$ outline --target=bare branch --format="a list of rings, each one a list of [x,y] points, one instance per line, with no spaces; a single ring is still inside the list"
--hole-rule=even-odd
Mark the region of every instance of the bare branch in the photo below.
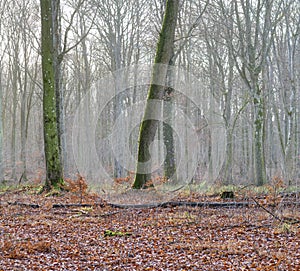
[[[90,26],[86,33],[84,33],[76,43],[68,48],[67,47],[67,42],[68,34],[72,27],[75,16],[78,12],[80,8],[85,1],[86,0],[82,0],[78,5],[72,14],[70,20],[70,22],[67,28],[66,29],[64,37],[63,48],[62,52],[60,53],[58,57],[58,61],[62,61],[65,54],[66,54],[76,47],[86,38],[93,26],[95,21],[96,16],[98,12],[98,8],[97,8],[93,18]]]
[[[209,0],[207,0],[203,9],[194,22],[190,27],[186,35],[180,39],[183,39],[182,43],[180,44],[178,50],[177,48],[176,54],[175,52],[172,58],[172,61],[175,61],[178,56],[190,38],[193,36],[192,33],[197,26],[198,26],[203,15],[206,10],[209,3]],[[173,42],[180,40],[178,39]]]

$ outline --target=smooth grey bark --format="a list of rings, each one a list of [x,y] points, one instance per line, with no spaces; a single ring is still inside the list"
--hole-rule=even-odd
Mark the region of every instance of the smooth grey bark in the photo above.
[[[163,117],[164,121],[163,126],[163,139],[166,150],[165,158],[164,163],[164,177],[167,179],[171,179],[173,182],[177,180],[176,168],[175,145],[172,125],[174,116],[173,103],[174,102],[172,98],[175,90],[170,87],[165,90],[164,96],[163,109]],[[174,65],[172,58],[169,64],[171,68],[167,73],[167,79],[165,80],[173,81],[175,76],[172,66]]]
[[[27,107],[27,96],[29,91],[28,90],[28,73],[29,67],[28,63],[29,59],[28,50],[28,38],[24,29],[22,32],[23,51],[24,65],[25,69],[23,75],[23,82],[21,76],[21,72],[19,72],[19,74],[18,78],[20,87],[21,95],[21,105],[20,109],[21,117],[20,115],[21,137],[21,154],[22,170],[22,174],[20,178],[19,179],[19,183],[23,180],[27,181],[26,151],[27,135],[27,131],[28,124],[27,126],[27,121],[29,117],[30,107]],[[22,18],[26,18],[25,12],[23,9]]]
[[[26,107],[27,93],[27,73],[25,72],[24,78],[23,87],[21,95],[21,106],[20,110],[21,116],[20,115],[21,123],[21,152],[22,170],[22,174],[19,180],[21,183],[22,179],[26,181],[27,179],[27,175],[26,158],[26,143],[27,139],[26,118],[26,112],[27,106]],[[19,79],[21,85],[21,79],[19,74]]]
[[[14,46],[15,44],[13,55],[12,75],[11,78],[12,82],[13,100],[12,111],[11,142],[11,161],[12,173],[11,177],[14,182],[17,178],[16,173],[16,133],[17,113],[17,109],[18,81],[18,60],[19,42],[15,40]]]

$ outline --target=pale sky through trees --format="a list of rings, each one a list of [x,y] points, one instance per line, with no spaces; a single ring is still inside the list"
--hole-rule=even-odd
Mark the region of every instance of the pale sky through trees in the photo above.
[[[197,152],[197,165],[192,182],[199,185],[209,184],[216,181],[227,184],[261,184],[269,181],[276,176],[280,176],[291,186],[298,187],[300,178],[300,73],[300,5],[298,0],[279,1],[275,0],[259,1],[186,1],[180,1],[178,18],[175,33],[174,52],[176,56],[174,65],[187,72],[183,81],[188,82],[189,77],[200,80],[197,105],[175,92],[174,105],[184,112],[196,130],[200,146]],[[87,1],[61,1],[61,49],[63,53],[60,80],[63,123],[62,151],[65,176],[74,176],[78,169],[73,154],[72,131],[77,110],[89,91],[100,80],[119,70],[134,65],[149,65],[153,63],[164,11],[164,1],[127,0]],[[28,179],[45,178],[45,166],[43,148],[41,46],[40,4],[36,1],[26,1],[0,0],[0,83],[2,110],[2,138],[1,179],[16,183],[25,175]],[[132,105],[145,102],[147,90],[137,84],[138,77],[126,78],[126,74],[113,89],[105,87],[87,98],[93,100],[90,110],[96,110],[94,102],[106,97],[105,90],[115,94],[100,111],[100,117],[96,121],[96,137],[102,140],[112,133],[119,116],[127,116]],[[97,157],[109,178],[127,178],[131,173],[119,163],[109,145],[95,142]],[[219,139],[213,139],[210,128],[202,129],[202,124],[209,121],[208,110],[216,111],[224,129],[224,148],[216,143]],[[130,134],[129,124],[120,122],[120,128],[129,138],[118,138],[118,147],[121,151],[128,145],[136,153],[137,127]],[[157,157],[165,157],[164,143],[159,143],[155,148]],[[187,144],[188,137],[184,135],[176,144],[183,150]],[[162,129],[158,129],[157,140],[164,138]],[[127,85],[126,80],[133,80],[128,90],[122,88]],[[163,175],[163,165],[155,173]],[[183,159],[190,160],[187,150]],[[179,109],[172,119],[175,124]],[[120,161],[125,159],[119,150]],[[120,79],[120,73],[116,73],[115,79]],[[212,171],[221,167],[218,174]],[[181,173],[190,171],[186,167]],[[85,174],[96,175],[90,171]],[[89,131],[85,131],[87,138]]]

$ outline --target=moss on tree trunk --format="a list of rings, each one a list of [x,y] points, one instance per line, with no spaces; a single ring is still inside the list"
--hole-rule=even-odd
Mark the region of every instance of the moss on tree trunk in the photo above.
[[[175,149],[174,141],[173,128],[171,127],[173,110],[173,105],[171,101],[171,97],[167,96],[164,101],[163,108],[164,120],[168,122],[163,124],[163,133],[164,143],[166,147],[166,155],[164,163],[164,177],[168,179],[172,179],[173,181],[177,181],[176,170]]]
[[[152,81],[148,91],[147,103],[142,123],[140,129],[139,136],[137,172],[133,186],[134,189],[140,189],[145,187],[146,182],[151,179],[151,163],[145,164],[151,160],[149,148],[154,139],[158,126],[158,120],[154,119],[149,119],[149,116],[152,116],[161,109],[154,106],[148,101],[155,100],[162,100],[164,95],[165,83],[167,72],[167,66],[172,56],[176,23],[178,12],[179,0],[168,0],[166,4],[166,8],[163,22],[157,46],[156,54],[154,64],[166,64],[162,66],[154,66],[152,74]]]
[[[258,186],[263,186],[266,182],[266,169],[264,155],[264,137],[263,132],[264,118],[263,99],[260,97],[259,99],[257,98],[254,99],[255,121],[254,126],[255,126],[254,130],[255,134],[254,136],[255,164],[255,172],[256,182]]]
[[[52,15],[51,0],[41,0],[40,3],[41,7],[42,41],[41,45],[42,63],[43,85],[43,116],[44,138],[44,147],[46,163],[46,179],[45,188],[49,189],[52,187],[58,187],[63,182],[62,175],[62,167],[60,157],[59,137],[56,104],[55,75],[54,67],[53,42]]]

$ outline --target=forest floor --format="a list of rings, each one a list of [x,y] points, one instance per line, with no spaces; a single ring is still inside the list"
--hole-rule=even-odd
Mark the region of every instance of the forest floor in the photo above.
[[[0,270],[71,270],[203,270],[300,270],[300,213],[299,198],[292,194],[284,197],[287,204],[283,204],[283,196],[258,195],[254,198],[238,195],[233,199],[221,199],[219,195],[204,196],[196,193],[180,196],[177,200],[181,202],[208,202],[248,201],[248,207],[220,206],[213,208],[209,205],[192,207],[187,205],[146,208],[116,208],[100,200],[96,195],[80,194],[73,192],[65,192],[57,196],[37,195],[31,187],[21,187],[0,192]]]

